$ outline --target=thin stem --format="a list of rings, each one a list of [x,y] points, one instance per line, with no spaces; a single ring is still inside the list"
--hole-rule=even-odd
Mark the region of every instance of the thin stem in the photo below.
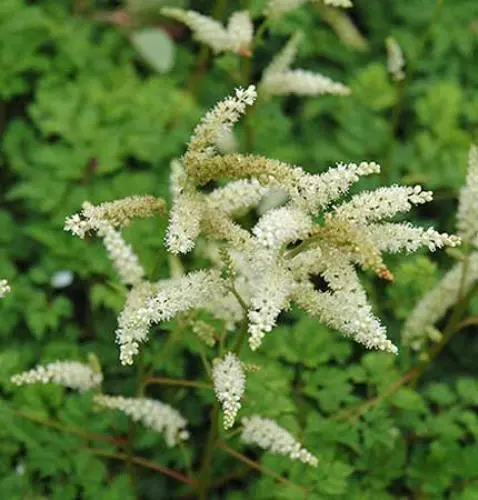
[[[428,26],[420,39],[415,59],[408,66],[405,78],[397,84],[397,102],[392,112],[390,135],[386,150],[385,161],[381,173],[381,178],[382,182],[386,182],[390,174],[390,170],[392,162],[395,145],[395,138],[400,122],[401,117],[405,104],[406,91],[417,63],[421,57],[428,39],[439,17],[444,0],[436,0],[435,8],[432,17]]]
[[[247,465],[247,466],[275,479],[279,482],[300,489],[306,496],[309,492],[308,489],[293,482],[271,470],[261,465],[257,462],[249,458],[232,448],[223,441],[220,440],[216,442],[216,447],[221,449],[233,457]]]
[[[304,251],[308,249],[316,243],[323,237],[319,234],[314,234],[314,235],[304,240],[298,245],[294,248],[284,254],[284,259],[288,260],[292,259]]]
[[[62,432],[74,435],[86,440],[109,443],[115,445],[123,445],[127,444],[127,440],[123,438],[103,435],[98,434],[83,430],[83,429],[66,426],[57,421],[25,413],[19,410],[10,409],[14,414],[16,416],[39,424],[48,427],[55,429]]]
[[[230,292],[232,293],[239,303],[245,314],[247,314],[248,310],[249,309],[247,304],[238,292],[234,285],[233,285],[229,287]]]
[[[150,377],[145,380],[144,384],[145,388],[146,386],[155,384],[160,385],[166,385],[186,387],[191,387],[195,388],[213,390],[211,384],[196,381],[192,380],[176,379],[172,379],[164,377]]]
[[[478,326],[478,316],[472,316],[463,320],[457,325],[456,330],[457,332],[469,326]]]
[[[148,469],[154,470],[177,480],[192,487],[196,487],[196,481],[178,472],[160,465],[138,456],[133,456],[132,459],[133,463]],[[128,459],[128,455],[124,453],[111,452],[107,450],[95,448],[83,448],[95,455],[118,460],[127,461]]]
[[[244,319],[243,323],[239,331],[233,351],[238,357],[240,356],[240,352],[247,338],[248,330],[247,315]]]
[[[211,466],[213,450],[217,439],[219,427],[219,404],[216,402],[211,413],[210,426],[205,450],[203,456],[198,483],[198,498],[201,500],[208,500],[208,492],[211,481]]]

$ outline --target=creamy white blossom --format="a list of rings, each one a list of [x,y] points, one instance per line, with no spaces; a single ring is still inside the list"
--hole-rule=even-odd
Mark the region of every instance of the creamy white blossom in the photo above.
[[[133,285],[139,283],[142,279],[145,273],[141,265],[137,256],[130,245],[125,242],[120,232],[115,229],[109,222],[104,221],[99,224],[98,229],[98,234],[103,240],[104,245],[111,260],[119,275],[122,282],[126,284]]]
[[[347,96],[351,93],[350,88],[323,75],[302,69],[297,69],[274,73],[269,75],[261,81],[261,92],[269,96],[294,94],[304,96],[324,95],[326,94],[343,96]]]
[[[200,225],[203,213],[202,195],[194,189],[188,181],[187,175],[182,163],[178,160],[171,161],[170,182],[170,190],[172,198],[172,206],[169,215],[169,220],[165,240],[166,247],[173,254],[186,253],[193,249],[197,238],[200,233]]]
[[[285,13],[296,9],[309,1],[316,2],[321,0],[269,0],[265,9],[265,14],[272,18],[277,18]],[[351,0],[322,0],[324,4],[334,7],[348,8],[353,6]]]
[[[257,96],[255,86],[251,85],[246,89],[236,88],[234,97],[228,97],[219,103],[210,111],[205,115],[195,129],[184,158],[185,167],[189,171],[196,166],[198,161],[203,161],[214,154],[214,146],[217,141],[218,137],[220,137],[234,125],[245,112],[247,106],[251,106],[255,101]]]
[[[361,162],[360,164],[352,163],[337,163],[336,168],[331,168],[325,173],[316,175],[306,174],[300,176],[297,183],[290,194],[295,204],[313,214],[316,214],[323,209],[334,200],[346,193],[352,184],[358,181],[361,176],[365,176],[380,172],[380,166],[374,162]]]
[[[323,2],[327,5],[334,7],[349,8],[353,6],[353,4],[351,0],[323,0]]]
[[[223,359],[216,359],[213,366],[212,375],[215,393],[218,400],[221,404],[224,414],[224,428],[228,429],[232,427],[241,406],[240,402],[245,390],[245,374],[241,362],[234,353],[227,353]]]
[[[290,67],[297,53],[297,49],[301,38],[299,34],[295,34],[279,53],[275,57],[265,71],[259,84],[259,90],[261,94],[266,96],[296,94],[309,96],[326,94],[341,95],[350,95],[350,89],[343,84],[335,82],[326,76],[301,69],[290,70]]]
[[[318,459],[307,450],[285,429],[272,420],[255,415],[242,419],[243,428],[241,438],[245,443],[258,445],[261,448],[276,454],[287,456],[293,460],[297,460],[310,465],[316,467],[318,463]]]
[[[446,233],[440,233],[432,228],[427,228],[415,227],[408,223],[384,223],[382,224],[369,224],[365,229],[367,236],[371,239],[378,250],[382,252],[396,253],[402,251],[413,252],[424,246],[433,252],[437,249],[447,246],[454,247],[460,244],[460,238]]]
[[[246,211],[258,205],[263,197],[267,194],[268,189],[260,184],[256,178],[242,179],[230,182],[224,186],[216,189],[207,196],[207,203],[212,210],[217,210],[229,215],[240,215]]]
[[[83,392],[98,386],[102,383],[103,377],[101,372],[94,371],[90,365],[75,361],[57,361],[44,365],[40,365],[28,371],[12,376],[10,381],[17,385],[26,385],[39,383],[42,384],[52,383]]]
[[[11,288],[6,279],[1,279],[0,282],[0,298],[2,298],[6,296],[11,290]]]
[[[146,398],[128,398],[120,396],[95,395],[94,399],[97,404],[103,408],[120,410],[131,418],[134,422],[141,422],[144,426],[162,434],[168,447],[172,447],[189,438],[189,433],[187,430],[187,421],[177,410],[166,404],[159,401]]]
[[[245,11],[239,11],[232,14],[229,20],[227,29],[230,40],[230,49],[234,52],[243,55],[250,55],[254,27],[249,13],[246,9]]]
[[[457,224],[458,234],[465,240],[473,243],[478,246],[478,158],[478,147],[472,145],[469,150],[468,169],[465,186],[460,190],[459,203],[457,217]]]
[[[150,326],[188,311],[205,310],[224,322],[227,329],[233,329],[244,317],[248,320],[249,346],[254,350],[260,346],[266,333],[272,330],[280,314],[293,302],[331,327],[340,331],[367,347],[395,353],[397,349],[387,338],[385,329],[374,315],[356,271],[356,266],[373,270],[383,279],[394,279],[384,261],[383,252],[413,251],[424,245],[432,251],[445,245],[456,246],[460,238],[430,229],[416,228],[407,223],[392,223],[387,220],[431,199],[431,194],[420,187],[388,187],[354,196],[340,205],[335,205],[361,177],[379,172],[380,168],[375,162],[341,163],[321,174],[309,174],[302,167],[255,155],[219,154],[215,147],[218,137],[233,126],[256,98],[255,87],[236,89],[235,95],[220,102],[198,123],[184,157],[173,164],[171,175],[172,208],[166,240],[172,253],[190,250],[198,241],[206,249],[212,265],[209,270],[198,271],[155,283],[144,282],[141,273],[137,272],[124,309],[121,314],[116,334],[122,364],[131,364],[142,342],[147,340]],[[259,212],[258,222],[250,229],[240,224],[236,217],[256,205],[271,189],[280,192],[282,206]],[[296,51],[296,41],[292,41],[270,65],[280,72],[289,65]],[[325,280],[327,287],[324,291],[315,290],[314,279],[318,276]],[[213,182],[219,186],[209,192],[201,187]],[[207,331],[205,337],[209,344],[216,339]]]
[[[448,309],[459,300],[460,291],[465,296],[478,280],[478,252],[473,252],[468,258],[468,262],[465,275],[463,262],[457,264],[427,293],[421,299],[409,316],[404,326],[402,337],[404,343],[410,345],[415,349],[420,349],[429,334],[433,332],[433,327],[445,314]]]
[[[399,81],[403,80],[406,76],[404,70],[405,64],[405,60],[400,46],[396,40],[392,37],[387,37],[386,42],[386,46],[388,58],[387,61],[387,67],[389,72],[395,80]]]
[[[139,353],[139,345],[147,340],[150,326],[172,318],[179,313],[199,308],[214,311],[221,296],[227,295],[228,293],[217,271],[199,271],[182,277],[161,281],[155,284],[143,284],[131,291],[126,304],[119,318],[119,323],[116,333],[116,340],[120,347],[120,359],[123,364],[132,365],[134,357]]]
[[[248,316],[249,324],[248,328],[249,334],[249,346],[253,351],[259,348],[266,333],[272,330],[281,311],[287,308],[290,302],[291,295],[296,285],[290,273],[278,266],[272,266],[269,268],[257,269],[258,275],[253,284],[253,291],[250,301]]]
[[[432,193],[427,191],[423,191],[419,185],[412,187],[396,186],[381,188],[371,192],[364,192],[353,197],[352,200],[337,207],[332,216],[355,222],[360,222],[375,221],[392,217],[399,213],[407,212],[411,209],[413,205],[423,204],[432,200]]]
[[[187,25],[192,31],[196,40],[208,46],[215,52],[231,51],[243,55],[249,55],[253,36],[253,25],[248,11],[242,11],[233,13],[229,20],[227,28],[217,21],[207,16],[201,14],[192,10],[184,10],[176,8],[166,7],[160,10],[162,14],[177,20]]]
[[[105,202],[98,205],[94,205],[87,201],[83,203],[81,212],[66,218],[64,229],[71,232],[80,238],[84,238],[86,233],[98,231],[102,226],[104,222],[108,222],[115,228],[128,226],[133,218],[145,218],[150,217],[157,213],[162,214],[165,209],[165,204],[163,200],[149,196],[132,196],[110,202]]]

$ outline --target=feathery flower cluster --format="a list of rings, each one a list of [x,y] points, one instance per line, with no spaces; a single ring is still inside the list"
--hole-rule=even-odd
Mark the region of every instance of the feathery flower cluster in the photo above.
[[[212,374],[215,392],[218,400],[222,406],[224,414],[224,428],[228,429],[232,427],[238,412],[241,407],[240,401],[243,395],[245,388],[245,374],[241,363],[237,356],[232,353],[227,353],[224,358],[215,360]]]
[[[472,145],[469,150],[468,171],[465,185],[460,192],[459,203],[457,217],[457,224],[458,234],[466,241],[470,242],[478,247],[478,147]]]
[[[253,25],[248,11],[239,11],[232,14],[226,28],[216,20],[191,10],[185,10],[166,7],[161,9],[161,13],[187,25],[193,32],[195,39],[208,46],[215,52],[231,51],[244,56],[249,56],[253,37]]]
[[[42,384],[51,383],[78,390],[83,392],[98,386],[102,383],[103,379],[101,372],[94,371],[89,365],[75,361],[55,361],[44,366],[40,365],[28,371],[12,376],[10,381],[17,385],[24,385],[40,383]]]
[[[162,434],[168,447],[172,447],[189,438],[189,433],[186,428],[187,422],[179,412],[170,406],[159,401],[146,398],[128,398],[119,396],[95,395],[94,401],[103,408],[120,410],[131,418],[134,422],[141,422],[144,426]]]
[[[282,50],[278,53],[270,64],[265,70],[259,85],[259,91],[266,96],[295,94],[312,96],[325,94],[340,95],[345,96],[350,94],[350,89],[344,85],[336,82],[325,76],[301,69],[291,70],[290,67],[295,58],[300,40],[300,34],[295,34],[289,41]]]
[[[445,313],[459,298],[460,293],[465,295],[478,280],[478,253],[474,252],[467,257],[468,262],[465,270],[463,262],[457,264],[441,279],[439,283],[420,300],[405,324],[402,336],[404,343],[408,344],[418,351],[423,345],[427,337],[436,336],[434,324],[442,318]],[[465,186],[461,190],[459,200],[457,219],[458,232],[463,239],[476,245],[478,229],[478,205],[476,201],[478,194],[478,148],[471,146],[469,155],[468,173]]]
[[[172,205],[165,243],[172,253],[183,253],[191,250],[201,238],[211,254],[212,268],[156,283],[142,281],[143,274],[135,270],[134,261],[119,252],[128,272],[122,277],[133,285],[121,316],[116,334],[122,364],[131,364],[142,342],[147,341],[149,326],[184,312],[201,309],[224,321],[228,329],[235,326],[246,311],[250,347],[254,350],[260,346],[263,338],[275,325],[279,314],[294,302],[327,324],[368,347],[395,353],[398,349],[387,339],[385,330],[373,313],[358,277],[356,267],[375,270],[381,278],[393,279],[382,258],[382,252],[413,251],[424,245],[432,251],[445,245],[456,246],[460,238],[403,223],[388,222],[394,215],[408,211],[414,205],[428,202],[432,195],[418,187],[391,187],[356,195],[340,205],[330,206],[345,194],[360,177],[379,172],[380,168],[375,162],[340,164],[321,174],[310,175],[300,167],[260,156],[235,154],[220,154],[215,147],[218,137],[233,126],[257,98],[255,86],[236,90],[234,95],[218,103],[197,125],[184,156],[172,165],[171,179]],[[282,206],[261,212],[256,225],[249,231],[234,220],[242,212],[256,206],[269,190],[280,190]],[[297,48],[291,43],[275,60],[272,67],[279,71],[290,63]],[[225,176],[230,181],[208,193],[200,188],[211,181],[219,181]],[[310,278],[321,275],[329,287],[324,291],[316,290]],[[228,272],[224,272],[224,251],[228,256]]]
[[[388,55],[387,63],[387,67],[389,72],[396,81],[400,81],[404,79],[406,75],[404,71],[405,64],[405,60],[400,46],[396,40],[392,37],[387,37],[386,42],[387,55]]]
[[[83,204],[81,212],[66,218],[65,225],[65,230],[70,231],[75,235],[84,238],[87,232],[94,232],[100,230],[104,223],[108,221],[113,227],[118,228],[127,226],[133,218],[145,218],[150,217],[157,213],[161,214],[165,214],[165,205],[164,200],[148,196],[133,196],[111,202],[105,202],[95,206],[86,200]]]
[[[66,218],[64,229],[81,238],[85,237],[87,232],[96,232],[102,239],[108,254],[123,283],[129,285],[134,285],[140,283],[145,273],[137,257],[130,245],[126,243],[118,229],[128,225],[133,218],[146,218],[158,213],[165,213],[165,204],[163,200],[148,196],[134,196],[111,202],[107,202],[96,206],[84,201],[81,212]]]
[[[8,294],[11,290],[10,285],[9,285],[7,280],[5,279],[1,279],[0,282],[0,298],[2,298]]]
[[[474,284],[478,282],[478,252],[473,252],[468,258],[468,264],[464,275],[464,267],[463,262],[456,264],[438,283],[434,288],[424,295],[412,312],[405,323],[402,335],[402,341],[406,344],[410,345],[413,349],[418,350],[423,346],[427,337],[434,334],[434,326],[445,314],[448,309],[459,300],[460,291],[464,296],[468,293]]]
[[[265,14],[272,18],[278,18],[283,14],[290,11],[295,9],[310,1],[314,1],[316,2],[321,0],[269,0],[269,1],[265,9]],[[323,0],[323,4],[335,7],[348,8],[353,6],[351,0]]]
[[[125,242],[120,232],[115,229],[109,222],[101,222],[98,227],[98,235],[102,237],[105,248],[109,256],[123,283],[129,285],[133,285],[139,283],[142,279],[145,273],[141,265],[137,256],[130,245]]]
[[[195,309],[203,309],[214,313],[216,309],[222,309],[217,305],[227,299],[228,293],[218,271],[201,271],[178,278],[161,281],[155,284],[145,282],[131,290],[128,296],[126,304],[120,315],[118,327],[116,333],[116,340],[120,347],[120,359],[123,364],[132,365],[134,356],[139,353],[139,345],[147,340],[150,326],[165,320],[169,320],[179,313]]]
[[[407,319],[402,332],[402,341],[416,350],[420,350],[428,338],[439,338],[437,331],[434,326],[444,315],[449,308],[458,301],[461,295],[465,296],[478,281],[478,252],[473,252],[466,257],[467,261],[466,266],[461,262],[457,263],[437,284],[434,288],[424,295]],[[465,185],[460,192],[457,219],[458,234],[467,242],[478,247],[478,148],[472,145],[469,152],[468,171]],[[397,241],[404,241],[412,230],[416,231],[418,228],[408,227],[402,230],[404,234],[398,233]],[[438,244],[434,234],[432,239],[427,246]],[[431,235],[423,232],[421,239]],[[457,238],[452,236],[448,238]]]
[[[210,111],[196,129],[181,167],[182,194],[186,191],[199,205],[193,217],[191,213],[177,217],[174,198],[168,234],[180,234],[182,225],[191,224],[190,220],[177,220],[186,217],[200,220],[194,222],[195,231],[190,233],[187,249],[194,245],[194,239],[200,234],[212,244],[227,241],[236,271],[235,286],[248,308],[249,344],[253,350],[259,347],[265,334],[273,328],[279,314],[293,301],[332,327],[342,331],[367,347],[396,352],[396,348],[386,337],[385,329],[373,315],[357,276],[355,266],[375,269],[380,276],[391,280],[391,274],[386,268],[381,255],[383,251],[415,250],[424,245],[432,250],[447,245],[453,246],[460,242],[458,238],[402,223],[380,222],[408,210],[414,205],[430,201],[432,195],[418,187],[390,187],[359,195],[325,213],[323,226],[317,226],[314,217],[327,209],[334,200],[344,195],[361,176],[379,172],[377,163],[340,164],[322,174],[312,175],[297,167],[276,160],[250,155],[218,155],[213,148],[218,131],[231,126],[254,100],[256,91],[250,86],[246,91],[240,90]],[[259,187],[280,190],[288,194],[284,206],[264,212],[250,232],[234,222],[234,214],[239,205],[234,200],[239,192],[243,201],[242,209],[257,203],[264,193]],[[229,176],[231,182],[207,194],[198,189],[201,185]],[[325,292],[315,290],[309,278],[315,274],[322,274],[331,289]],[[293,57],[295,48],[290,45],[274,63],[279,70]],[[217,303],[219,309],[227,304],[224,300]],[[215,288],[222,289],[218,282]]]
[[[241,438],[245,443],[251,444],[255,444],[264,449],[276,454],[287,456],[293,460],[297,460],[310,465],[316,467],[319,460],[308,451],[285,429],[272,420],[255,415],[241,420],[243,427]]]

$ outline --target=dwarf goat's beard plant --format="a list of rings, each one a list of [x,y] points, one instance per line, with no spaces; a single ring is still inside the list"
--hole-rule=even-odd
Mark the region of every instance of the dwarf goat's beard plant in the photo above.
[[[133,365],[156,336],[149,333],[153,325],[175,318],[194,333],[210,353],[202,356],[205,372],[201,380],[183,382],[195,387],[209,386],[203,379],[210,378],[216,397],[211,413],[209,435],[201,436],[204,446],[192,477],[178,475],[206,499],[211,481],[214,448],[221,446],[235,453],[223,439],[235,440],[238,431],[242,442],[320,468],[320,449],[306,448],[287,430],[264,415],[251,414],[247,402],[247,385],[250,378],[262,376],[259,367],[246,362],[250,351],[261,349],[264,336],[272,335],[280,313],[295,304],[324,323],[367,347],[395,354],[397,349],[374,314],[359,279],[357,269],[370,270],[386,281],[393,278],[383,259],[383,253],[412,252],[424,246],[430,250],[459,244],[459,238],[402,222],[389,222],[391,218],[431,199],[431,194],[420,187],[385,187],[342,200],[351,186],[363,176],[378,173],[380,166],[373,162],[338,164],[323,174],[311,175],[302,168],[260,156],[236,154],[219,155],[216,145],[256,100],[256,88],[251,85],[218,103],[198,124],[183,156],[171,164],[171,204],[165,244],[173,259],[196,249],[209,266],[185,273],[180,265],[170,278],[151,283],[132,248],[122,237],[121,229],[136,218],[167,214],[166,202],[149,196],[132,197],[95,206],[85,201],[81,212],[68,218],[64,227],[80,238],[95,234],[101,238],[121,281],[130,289],[115,332],[122,365]],[[103,376],[98,362],[94,359],[88,364],[63,360],[14,376],[12,380],[17,384],[52,382],[81,391],[95,390],[94,401],[98,407],[120,411],[162,435],[168,447],[183,445],[195,431],[178,408],[146,397],[142,382],[136,398],[102,394]],[[241,215],[255,209],[264,198],[268,200],[269,209],[262,212],[249,230],[238,222]],[[320,291],[314,284],[318,276],[327,285]]]

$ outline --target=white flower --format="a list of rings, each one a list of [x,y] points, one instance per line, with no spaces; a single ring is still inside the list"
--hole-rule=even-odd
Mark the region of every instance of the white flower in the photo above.
[[[312,96],[313,95],[331,94],[336,95],[350,95],[350,89],[343,84],[335,82],[329,78],[322,75],[301,69],[293,70],[289,69],[296,55],[299,42],[301,38],[299,34],[295,34],[289,41],[282,50],[278,53],[264,72],[258,88],[262,94],[266,96],[295,94]]]
[[[294,10],[297,8],[310,1],[315,2],[319,0],[269,0],[265,9],[265,14],[272,18],[278,18],[283,14],[290,11]],[[323,0],[324,4],[334,7],[349,8],[353,6],[351,0]]]
[[[4,297],[11,291],[11,287],[9,285],[7,280],[3,279],[1,279],[0,282],[0,298],[2,298]]]
[[[478,251],[470,254],[465,276],[463,276],[463,263],[461,262],[455,265],[429,292],[425,294],[411,313],[404,326],[402,337],[403,343],[413,346],[416,350],[421,347],[435,324],[443,317],[448,309],[459,300],[460,289],[465,296],[478,280]]]
[[[187,422],[179,412],[170,406],[159,401],[146,398],[128,398],[119,396],[95,395],[94,399],[97,404],[108,409],[116,409],[121,411],[127,415],[135,422],[141,422],[144,426],[162,434],[168,447],[172,447],[178,444],[182,441],[188,439],[189,434],[186,428]]]
[[[216,396],[221,405],[224,412],[224,428],[228,429],[233,426],[237,414],[241,406],[240,401],[244,393],[245,387],[245,377],[242,365],[237,356],[232,353],[227,353],[224,359],[215,359],[212,375]]]
[[[405,64],[405,60],[400,46],[396,40],[392,37],[387,37],[386,42],[386,47],[388,56],[387,63],[387,67],[389,72],[396,81],[400,81],[404,79],[406,75],[404,71]]]
[[[269,96],[294,94],[304,96],[324,95],[326,94],[344,96],[348,96],[351,92],[348,87],[323,75],[302,69],[295,69],[271,74],[266,78],[261,81],[261,92]]]
[[[349,8],[353,6],[351,0],[323,0],[325,4],[334,7]]]
[[[214,146],[219,138],[234,125],[245,112],[247,106],[251,106],[255,101],[257,94],[254,86],[250,85],[247,89],[237,88],[234,97],[228,97],[224,100],[220,102],[210,111],[205,115],[195,129],[184,158],[184,162],[187,172],[191,174],[198,161],[203,161],[214,154]]]
[[[243,55],[248,55],[250,52],[253,33],[253,25],[248,11],[234,12],[229,21],[227,29],[217,21],[207,16],[191,10],[186,11],[181,9],[165,7],[161,11],[162,14],[177,20],[187,25],[192,31],[196,40],[208,46],[215,52],[231,51]]]
[[[439,248],[446,246],[454,247],[460,244],[460,238],[446,233],[440,233],[432,228],[425,229],[420,227],[415,227],[408,223],[385,223],[381,224],[370,224],[364,229],[376,248],[381,252],[397,253],[403,250],[410,253],[415,251],[423,246],[427,247],[432,252]]]
[[[316,272],[322,275],[330,287],[330,291],[322,292],[315,291],[311,282],[304,282],[295,288],[293,298],[301,308],[305,309],[310,314],[318,317],[322,322],[352,338],[359,343],[370,349],[376,349],[396,353],[397,349],[387,338],[385,329],[374,316],[363,289],[353,266],[349,261],[347,254],[332,247],[323,245],[320,254],[312,255],[311,262],[315,264]]]
[[[308,451],[285,429],[272,420],[255,415],[250,417],[242,419],[243,429],[241,438],[245,443],[258,445],[261,448],[276,454],[287,456],[293,460],[298,460],[306,464],[316,467],[319,460]]]
[[[287,206],[275,209],[269,211],[262,216],[252,230],[252,232],[260,245],[266,248],[274,250],[278,250],[282,245],[306,238],[312,230],[314,225],[310,216],[297,208]]]
[[[228,215],[240,215],[253,207],[257,206],[263,197],[268,191],[267,187],[262,186],[256,178],[250,179],[242,179],[230,182],[224,186],[216,189],[207,196],[207,203],[212,210],[220,211]]]
[[[145,218],[150,217],[156,213],[163,213],[165,209],[165,204],[163,200],[149,196],[131,196],[116,201],[102,203],[98,205],[94,205],[87,201],[84,202],[80,213],[66,218],[64,228],[65,230],[70,231],[77,236],[84,239],[85,234],[90,231],[94,232],[100,229],[101,225],[105,222],[109,222],[114,227],[124,227],[128,225],[133,218]]]
[[[101,373],[93,370],[89,365],[75,361],[55,361],[44,366],[40,365],[28,371],[12,376],[11,379],[12,383],[19,385],[33,384],[38,383],[45,384],[49,382],[66,387],[78,390],[82,392],[98,386],[102,383],[103,377]]]
[[[457,217],[457,223],[458,233],[464,240],[474,242],[478,247],[477,233],[478,235],[478,147],[471,146],[469,152],[468,171],[465,186],[460,190],[459,203]]]
[[[378,189],[374,191],[361,193],[353,197],[351,201],[343,204],[336,208],[333,213],[333,217],[337,217],[354,222],[362,222],[375,221],[392,217],[396,214],[409,211],[413,204],[423,204],[432,200],[432,193],[427,191],[422,191],[421,186],[410,187],[398,186],[393,186]]]
[[[103,221],[98,224],[98,234],[102,239],[108,254],[118,273],[122,282],[126,284],[134,285],[140,282],[145,274],[144,270],[140,264],[137,256],[130,245],[126,243],[122,237],[120,232],[115,229],[109,222]]]
[[[317,214],[320,210],[325,208],[331,202],[347,192],[351,185],[359,180],[360,177],[380,172],[380,166],[374,162],[361,162],[360,164],[352,163],[346,164],[338,162],[335,168],[330,168],[326,173],[315,175],[305,174],[299,177],[299,179],[291,194],[294,203],[305,210],[313,214]]]
[[[139,351],[139,345],[147,340],[149,327],[162,321],[171,319],[179,313],[195,309],[215,310],[219,297],[225,296],[229,293],[226,289],[217,271],[198,271],[179,278],[161,281],[156,284],[143,284],[131,291],[126,306],[120,316],[116,337],[117,342],[120,346],[120,359],[122,364],[131,365],[134,357]]]
[[[248,11],[247,10],[233,13],[230,17],[227,30],[230,40],[230,49],[234,52],[243,55],[250,55],[251,46],[253,38],[253,24]]]

